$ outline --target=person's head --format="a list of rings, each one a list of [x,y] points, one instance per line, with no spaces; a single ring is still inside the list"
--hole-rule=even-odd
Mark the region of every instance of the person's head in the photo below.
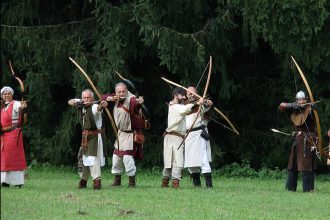
[[[126,84],[122,82],[120,82],[115,85],[115,90],[116,96],[120,98],[125,97],[127,97],[128,93],[128,90]]]
[[[176,103],[183,104],[187,98],[187,94],[185,89],[184,91],[184,89],[180,87],[177,87],[173,89],[172,94],[173,98]]]
[[[303,91],[299,91],[298,93],[297,91],[296,98],[296,102],[299,104],[303,104],[307,103],[308,99],[304,92]]]
[[[82,99],[83,103],[85,103],[87,105],[93,104],[92,103],[94,100],[94,95],[93,91],[89,89],[84,89],[86,90],[82,91]]]
[[[11,87],[7,86],[4,86],[1,90],[1,95],[2,99],[6,102],[9,102],[13,100],[13,97],[14,91]]]
[[[197,91],[195,87],[191,86],[186,89],[188,89],[187,93],[187,97],[190,102],[194,102],[193,101],[197,100],[197,98],[193,93],[197,94]]]

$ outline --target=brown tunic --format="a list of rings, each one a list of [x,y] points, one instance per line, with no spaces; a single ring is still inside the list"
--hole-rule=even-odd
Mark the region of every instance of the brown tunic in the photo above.
[[[306,109],[294,110],[290,107],[291,108],[283,108],[285,103],[280,104],[280,109],[283,111],[289,112],[291,121],[295,129],[295,132],[293,138],[293,143],[291,147],[291,150],[288,162],[288,169],[296,169],[299,171],[312,171],[316,169],[317,165],[315,157],[315,151],[311,150],[312,146],[316,145],[317,141],[315,131],[315,127],[316,121],[311,107],[307,107]]]

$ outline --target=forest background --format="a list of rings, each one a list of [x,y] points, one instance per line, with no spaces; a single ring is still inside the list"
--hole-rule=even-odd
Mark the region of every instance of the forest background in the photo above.
[[[60,0],[47,1],[39,0],[3,0],[1,4],[1,86],[8,85],[15,89],[15,99],[21,99],[20,87],[7,66],[10,59],[17,74],[24,82],[28,104],[28,123],[24,128],[24,139],[28,161],[46,162],[57,165],[75,165],[79,146],[81,129],[75,110],[67,105],[68,99],[81,96],[81,90],[91,87],[76,67],[70,62],[69,57],[75,59],[87,72],[101,93],[112,92],[116,82],[120,81],[115,71],[119,72],[135,84],[151,114],[151,128],[146,134],[146,142],[144,148],[144,160],[139,162],[140,166],[150,168],[162,166],[162,135],[167,123],[167,102],[171,100],[171,87],[161,80],[162,75],[185,86],[197,85],[209,61],[209,55],[213,57],[213,72],[208,92],[216,107],[222,110],[239,131],[239,137],[219,123],[211,121],[209,125],[213,155],[213,169],[235,162],[249,164],[255,169],[264,168],[285,169],[291,143],[290,137],[272,133],[270,127],[289,133],[293,131],[287,114],[279,112],[278,105],[282,102],[293,102],[296,92],[301,89],[307,92],[299,74],[292,63],[290,56],[294,57],[304,71],[318,105],[324,147],[329,143],[325,133],[330,127],[330,15],[330,1],[288,0],[263,1],[217,0],[181,0],[177,1],[145,0],[126,1]],[[206,72],[199,85],[198,89],[201,94],[205,86]],[[319,173],[327,170],[324,159],[319,164]],[[214,115],[218,122],[228,126],[222,118]],[[109,127],[110,139],[114,141],[114,135]]]

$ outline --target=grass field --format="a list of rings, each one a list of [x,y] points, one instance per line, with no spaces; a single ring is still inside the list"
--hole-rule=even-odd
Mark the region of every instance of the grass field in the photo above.
[[[284,180],[269,179],[229,178],[214,175],[213,180],[214,187],[212,189],[200,188],[192,188],[189,176],[185,175],[182,181],[180,189],[161,188],[161,172],[138,171],[137,188],[127,188],[127,177],[123,175],[122,186],[115,188],[110,186],[114,178],[108,170],[103,170],[102,183],[103,188],[99,191],[92,190],[92,181],[89,180],[87,189],[77,189],[79,178],[77,174],[72,171],[45,169],[47,170],[30,170],[24,187],[20,189],[15,187],[1,188],[1,220],[16,219],[309,219],[329,219],[330,183],[330,177],[325,175],[317,176],[315,181],[316,189],[314,193],[302,193],[300,178],[297,193],[284,191]]]

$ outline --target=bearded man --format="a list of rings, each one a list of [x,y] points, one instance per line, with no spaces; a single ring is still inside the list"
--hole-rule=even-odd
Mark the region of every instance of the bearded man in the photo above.
[[[184,159],[183,152],[184,146],[180,146],[186,133],[186,115],[190,113],[195,104],[191,103],[185,104],[187,98],[185,90],[177,86],[172,92],[173,100],[169,104],[168,119],[168,123],[166,131],[164,133],[164,146],[163,153],[164,165],[162,183],[162,187],[169,187],[169,180],[172,179],[172,188],[179,188],[179,182],[182,178],[182,174],[183,164]],[[201,98],[196,104],[199,104],[203,102]]]

